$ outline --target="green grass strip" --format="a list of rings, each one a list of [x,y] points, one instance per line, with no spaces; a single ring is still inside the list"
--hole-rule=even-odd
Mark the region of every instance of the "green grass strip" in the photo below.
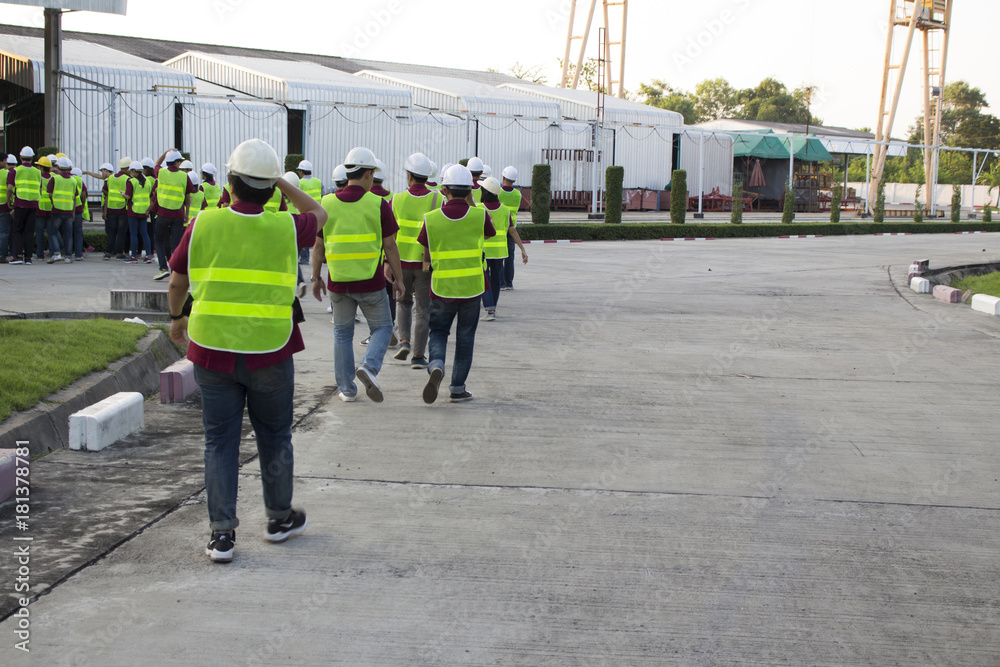
[[[980,276],[968,276],[953,283],[952,286],[963,291],[970,290],[974,293],[988,295],[1000,298],[1000,271]]]
[[[144,325],[106,320],[58,321],[0,320],[0,421],[4,420],[14,411],[21,411],[32,408],[48,395],[65,387],[89,373],[105,369],[112,362],[137,351],[137,341],[148,331]]]

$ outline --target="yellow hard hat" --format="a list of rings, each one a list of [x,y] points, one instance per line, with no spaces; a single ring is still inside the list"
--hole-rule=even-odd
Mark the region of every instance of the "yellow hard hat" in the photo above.
[[[59,158],[63,158],[68,157],[66,154],[59,152],[60,153],[56,153],[56,157]]]
[[[48,168],[51,168],[52,166],[51,162],[47,156],[41,156],[36,162],[37,165]]]

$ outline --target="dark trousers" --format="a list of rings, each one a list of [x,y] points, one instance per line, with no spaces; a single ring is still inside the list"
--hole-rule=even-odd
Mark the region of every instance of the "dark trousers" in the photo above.
[[[119,245],[125,242],[128,229],[128,221],[126,213],[124,209],[118,210],[113,210],[109,209],[105,218],[106,245],[105,255],[116,255],[123,252],[123,245]]]
[[[35,223],[34,227],[35,235],[35,252],[39,259],[44,259],[44,255],[46,246],[46,238],[49,221],[52,213],[47,211],[48,215],[42,214],[36,210],[35,217]]]
[[[155,227],[155,238],[156,248],[160,271],[164,271],[168,270],[168,261],[174,250],[179,243],[184,231],[184,220],[180,218],[174,219],[157,216]]]
[[[447,302],[432,298],[430,302],[428,351],[429,355],[428,373],[436,367],[444,369],[446,357],[447,343],[452,324],[457,318],[455,353],[450,389],[455,395],[465,391],[465,383],[471,368],[480,307],[478,297],[461,301]]]
[[[499,259],[487,259],[487,288],[482,297],[483,306],[488,310],[494,310],[498,302],[499,295],[503,278],[505,259],[500,257]]]
[[[514,252],[515,244],[513,238],[508,233],[507,242],[507,256],[503,264],[503,269],[504,267],[502,286],[512,287],[515,268],[515,257]]]
[[[34,248],[35,224],[35,209],[27,208],[15,208],[13,211],[12,238],[13,255],[18,258],[25,259],[30,258]]]

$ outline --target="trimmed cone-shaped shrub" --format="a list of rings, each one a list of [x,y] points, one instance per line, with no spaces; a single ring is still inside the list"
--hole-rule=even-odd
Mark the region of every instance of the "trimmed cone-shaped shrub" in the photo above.
[[[622,201],[624,170],[623,166],[610,166],[606,168],[605,197],[605,223],[621,223],[622,219]]]
[[[988,203],[983,210],[983,222],[992,222],[992,216],[991,212],[992,208]]]
[[[294,172],[298,166],[300,162],[304,160],[305,156],[302,154],[287,154],[284,160],[284,172]]]
[[[731,218],[731,224],[742,224],[743,204],[742,200],[743,196],[743,185],[740,181],[733,184],[732,193],[732,198],[731,205],[732,209]]]
[[[917,223],[923,222],[923,205],[920,199],[922,186],[918,184],[916,191],[914,205],[913,221]]]
[[[35,154],[37,158],[43,156],[53,155],[60,152],[58,146],[42,146],[37,149]]]
[[[671,196],[670,215],[672,224],[685,224],[687,201],[687,195],[686,170],[675,170],[672,172],[671,189]]]
[[[883,223],[885,215],[885,181],[880,179],[877,190],[877,195],[873,211],[873,222],[878,223]]]
[[[836,185],[832,187],[831,198],[831,202],[830,223],[840,223],[840,210],[843,192],[843,185]]]
[[[550,186],[551,182],[551,166],[547,164],[535,164],[532,170],[531,200],[530,205],[533,224],[548,224],[550,216],[551,194]]]
[[[960,186],[956,185],[953,185],[953,189],[951,201],[951,207],[950,214],[951,222],[960,222],[961,216],[961,203],[962,199]]]
[[[782,223],[787,224],[791,223],[795,217],[794,207],[795,205],[795,196],[794,192],[786,180],[786,187],[784,197],[784,201],[782,217]]]

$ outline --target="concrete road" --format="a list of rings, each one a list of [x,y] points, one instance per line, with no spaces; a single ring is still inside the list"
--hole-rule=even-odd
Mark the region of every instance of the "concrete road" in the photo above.
[[[98,558],[84,558],[31,605],[31,654],[14,649],[16,617],[0,623],[2,664],[365,664],[998,665],[1000,658],[1000,471],[995,409],[1000,371],[1000,320],[903,289],[909,262],[927,256],[932,267],[998,260],[1000,234],[532,245],[513,292],[502,292],[495,323],[480,323],[468,404],[422,404],[424,374],[388,359],[380,377],[386,402],[345,404],[333,399],[332,329],[320,303],[307,304],[307,351],[297,357],[296,503],[310,515],[308,533],[283,545],[265,544],[257,462],[243,467],[236,561],[213,565],[202,552],[209,536],[203,494],[196,490],[201,443],[192,406],[150,406],[151,429],[98,454],[59,452],[34,466],[35,483],[44,486],[46,466],[69,470],[104,466],[120,474],[131,446],[163,488],[169,457],[144,455],[157,442],[177,452],[177,500],[170,509],[126,532]],[[0,267],[0,308],[15,310],[107,309],[107,289],[118,284],[155,287],[151,268],[88,260],[71,266]],[[73,520],[107,527],[100,515],[145,494],[140,470],[132,491],[115,476],[116,498],[95,498],[95,517],[76,511]],[[14,561],[8,555],[0,570],[5,595],[13,590]],[[74,550],[51,531],[41,548]],[[13,530],[3,520],[0,536],[9,555]]]

